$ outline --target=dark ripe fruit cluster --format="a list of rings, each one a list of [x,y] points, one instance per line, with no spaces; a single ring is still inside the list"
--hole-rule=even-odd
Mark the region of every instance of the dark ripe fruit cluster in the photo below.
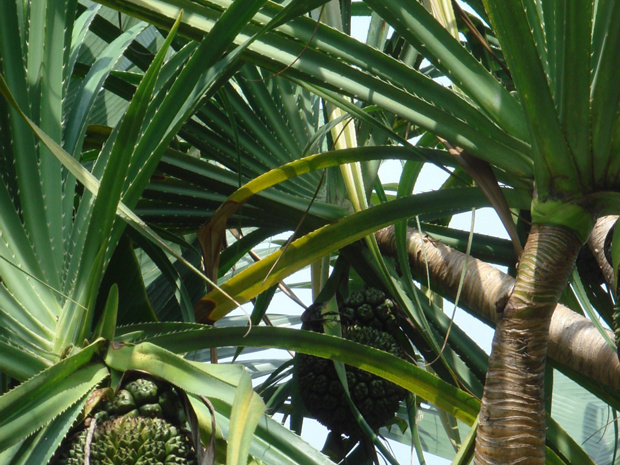
[[[341,320],[344,326],[358,325],[364,327],[370,327],[380,331],[392,334],[396,331],[398,331],[398,327],[395,315],[395,304],[391,299],[387,298],[383,291],[373,288],[368,288],[361,291],[354,292],[344,303],[339,310],[341,316]]]
[[[334,432],[354,437],[360,435],[361,431],[349,407],[344,389],[338,377],[332,361],[298,353],[297,360],[297,380],[302,399],[305,406],[312,416]],[[339,317],[344,338],[403,357],[403,353],[393,335],[398,329],[394,313],[395,305],[382,291],[370,288],[352,294],[339,309]],[[406,394],[404,389],[379,377],[354,367],[346,366],[347,383],[352,400],[370,427],[375,431],[389,423],[393,418]],[[314,306],[305,314],[304,329],[322,332],[320,307]]]

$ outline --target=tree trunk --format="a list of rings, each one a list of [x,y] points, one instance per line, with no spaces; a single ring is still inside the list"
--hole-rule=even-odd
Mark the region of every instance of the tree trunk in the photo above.
[[[495,326],[499,314],[497,310],[503,309],[514,286],[514,279],[491,265],[455,250],[410,227],[407,234],[407,245],[410,264],[421,276],[425,276],[427,268],[433,285],[442,289],[445,293],[454,297],[458,288],[463,264],[467,259],[465,279],[463,283],[459,304]],[[549,339],[548,356],[559,366],[591,378],[594,383],[608,386],[616,390],[620,390],[620,362],[616,353],[601,336],[595,326],[586,318],[559,304],[551,317]],[[382,253],[396,257],[394,227],[388,227],[377,232],[376,237]],[[613,332],[607,331],[612,339]]]
[[[546,432],[544,388],[545,358],[549,344],[551,317],[574,266],[577,255],[582,244],[570,230],[560,227],[535,225],[531,231],[519,266],[517,278],[511,295],[502,311],[502,300],[495,301],[495,309],[499,311],[480,414],[475,450],[475,465],[503,464],[543,465],[545,461],[545,442]]]
[[[475,451],[475,465],[522,464],[543,465],[545,461],[545,441],[546,433],[544,387],[545,362],[548,344],[551,317],[574,266],[581,242],[570,230],[560,227],[533,225],[519,267],[514,289],[497,323],[481,406]]]

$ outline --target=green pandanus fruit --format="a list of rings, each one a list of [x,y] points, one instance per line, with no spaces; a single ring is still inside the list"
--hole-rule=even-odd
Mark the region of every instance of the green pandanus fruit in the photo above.
[[[91,465],[197,465],[196,452],[192,444],[186,422],[184,410],[175,389],[170,384],[157,382],[144,376],[125,384],[111,399],[101,399],[92,416],[88,417],[78,429],[67,438],[59,450],[55,465],[82,465],[86,463],[86,457]]]

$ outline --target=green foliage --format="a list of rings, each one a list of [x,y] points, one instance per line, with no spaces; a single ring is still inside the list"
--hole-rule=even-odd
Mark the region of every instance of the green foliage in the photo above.
[[[619,6],[614,2],[580,3],[467,1],[479,16],[454,10],[459,39],[453,38],[420,3],[405,1],[340,2],[342,24],[351,24],[351,15],[371,15],[367,45],[317,20],[324,2],[130,0],[8,2],[0,18],[0,295],[0,462],[45,464],[88,406],[89,397],[98,387],[116,385],[122,372],[138,368],[175,383],[193,406],[203,444],[216,463],[245,463],[248,458],[265,463],[328,464],[329,460],[265,413],[290,415],[292,428],[301,429],[305,413],[298,408],[291,361],[267,359],[262,349],[277,348],[322,357],[326,366],[345,364],[416,393],[417,401],[397,415],[402,429],[379,429],[379,433],[450,458],[462,442],[456,419],[474,423],[483,378],[487,360],[466,332],[444,314],[439,296],[446,295],[424,276],[410,275],[406,244],[406,226],[420,228],[434,238],[490,262],[513,266],[517,260],[508,241],[473,233],[470,250],[466,233],[449,226],[452,215],[497,204],[471,183],[475,175],[439,138],[486,163],[501,186],[500,194],[523,226],[532,213],[535,221],[568,225],[585,238],[598,211],[617,212],[617,197],[607,191],[617,189],[618,101]],[[431,364],[432,373],[388,353],[352,342],[365,330],[344,331],[349,340],[291,329],[300,322],[298,309],[282,314],[277,286],[314,263],[316,290],[336,294],[360,276],[391,292],[411,325],[405,332],[415,358]],[[586,463],[582,448],[552,423],[547,435],[551,463]],[[399,257],[372,256],[358,241],[395,222]],[[575,274],[572,303],[596,316],[595,298],[613,308],[608,293],[592,289]],[[348,198],[338,167],[360,162],[365,199]],[[382,183],[376,170],[390,159],[407,163],[398,184]],[[249,374],[238,365],[206,364],[197,361],[237,356],[244,347],[242,359],[256,378],[265,378],[255,394]],[[432,164],[451,179],[442,187],[418,194]],[[250,332],[229,312],[257,297]],[[560,423],[572,432],[604,426],[600,422],[567,416]],[[355,144],[336,151],[338,125],[355,126]],[[342,117],[332,121],[323,110],[331,105],[342,109]],[[595,405],[620,406],[616,392]],[[195,238],[197,230],[210,219],[208,236]],[[352,214],[350,205],[366,203],[372,207]],[[295,231],[289,243],[277,235]],[[266,329],[260,319],[284,327]],[[218,329],[194,323],[218,321]],[[460,457],[468,457],[471,434]],[[200,273],[202,251],[208,274]],[[571,373],[583,386],[593,382]]]

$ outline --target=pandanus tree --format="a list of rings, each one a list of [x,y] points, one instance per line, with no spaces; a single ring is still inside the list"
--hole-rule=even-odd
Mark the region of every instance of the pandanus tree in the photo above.
[[[301,75],[322,88],[333,88],[404,117],[448,142],[444,146],[453,146],[491,166],[503,183],[531,190],[531,228],[519,263],[515,287],[499,316],[482,401],[476,445],[477,463],[543,463],[545,459],[545,424],[544,373],[551,316],[572,271],[578,253],[598,216],[615,210],[615,161],[618,101],[617,76],[612,64],[618,51],[615,3],[570,4],[523,2],[485,2],[477,8],[492,27],[505,62],[504,70],[515,90],[509,91],[462,47],[417,3],[366,1],[366,5],[380,16],[452,81],[454,93],[423,80],[409,69],[410,83],[389,68],[398,66],[383,56],[385,67],[359,52],[355,53],[353,45],[329,52],[338,55],[338,61],[323,56],[322,67],[313,73],[309,64],[330,47],[325,36],[335,32],[321,29],[312,38],[292,30],[289,34],[311,42],[288,66],[291,75]],[[202,301],[209,317],[227,312],[216,290]],[[482,169],[469,169],[471,175],[484,176]],[[386,101],[386,94],[399,95],[403,98]],[[330,97],[344,107],[347,103],[330,93]],[[263,59],[277,60],[278,56],[264,54]],[[259,55],[264,41],[252,50]],[[389,86],[403,85],[405,92]],[[243,300],[255,293],[250,289]]]
[[[224,221],[257,192],[306,172],[342,163],[390,157],[410,160],[397,193],[400,198],[368,212],[362,211],[326,229],[310,233],[269,258],[228,280],[222,288],[242,302],[250,299],[302,266],[400,219],[394,232],[402,263],[405,243],[404,217],[426,214],[429,220],[489,202],[500,211],[509,230],[513,229],[505,202],[518,212],[520,225],[532,224],[518,268],[516,284],[509,300],[502,304],[482,402],[476,453],[479,463],[529,460],[534,464],[544,460],[545,426],[543,376],[551,315],[572,271],[576,254],[587,238],[597,216],[614,210],[614,158],[618,103],[617,72],[613,66],[617,50],[617,6],[612,2],[575,3],[497,2],[468,2],[478,16],[460,16],[466,42],[462,44],[418,2],[368,1],[362,3],[341,2],[344,25],[351,11],[366,11],[379,24],[391,26],[396,33],[389,44],[379,39],[373,43],[386,52],[362,45],[345,34],[308,18],[299,18],[252,42],[244,58],[280,76],[290,79],[354,116],[376,138],[365,147],[304,159],[270,173],[241,189],[217,212],[202,235],[208,274],[216,275]],[[473,179],[484,188],[485,195],[439,191],[434,195],[408,197],[420,163],[427,161],[446,166],[458,165],[457,179]],[[187,36],[197,38],[210,29],[210,23],[229,2],[210,2],[188,6],[194,15],[180,28]],[[236,306],[217,288],[204,297],[196,308],[197,320],[208,322],[219,320]],[[169,10],[154,14],[147,3],[106,1],[108,5],[164,26],[181,6],[181,2],[164,2]],[[273,18],[280,8],[271,3],[257,15],[246,34]],[[451,89],[429,79],[420,70],[422,56],[431,64],[426,71],[449,78]],[[424,136],[415,148],[406,143],[407,123],[416,134],[434,134],[442,145]],[[377,140],[404,145],[374,147]],[[352,104],[348,97],[371,106],[364,108]],[[422,330],[425,320],[410,315]],[[415,290],[406,289],[412,301]],[[384,112],[377,119],[372,112]],[[233,143],[239,141],[233,129]]]
[[[481,463],[516,463],[526,457],[525,463],[544,463],[544,370],[551,316],[571,273],[579,250],[589,236],[596,217],[605,211],[614,210],[616,184],[614,136],[619,121],[606,111],[617,111],[617,91],[609,87],[615,79],[605,59],[608,53],[617,53],[614,35],[608,31],[609,11],[599,3],[545,6],[536,14],[515,2],[511,4],[487,2],[486,6],[501,43],[529,129],[534,173],[534,193],[531,211],[533,224],[519,266],[514,290],[503,311],[497,325],[482,404],[476,446],[476,462]]]
[[[135,368],[168,379],[188,393],[204,438],[210,434],[210,414],[199,396],[211,398],[218,426],[227,425],[228,451],[213,460],[243,463],[248,454],[267,463],[331,463],[292,433],[265,416],[242,371],[191,362],[171,352],[205,358],[204,349],[219,348],[209,358],[240,354],[240,346],[276,347],[328,358],[369,371],[409,390],[407,417],[416,451],[422,448],[416,416],[422,399],[436,406],[464,464],[475,454],[479,463],[543,463],[575,463],[592,461],[546,412],[550,390],[543,386],[547,343],[552,363],[613,407],[619,407],[620,369],[607,333],[565,307],[551,316],[559,299],[574,310],[596,303],[599,315],[611,324],[609,296],[572,266],[598,215],[614,212],[619,90],[617,84],[619,8],[614,2],[465,1],[477,14],[459,13],[457,22],[439,22],[421,3],[395,0],[324,2],[256,2],[220,0],[107,0],[99,2],[123,13],[121,28],[116,12],[85,2],[60,4],[11,2],[1,30],[3,118],[3,236],[11,235],[2,254],[2,373],[15,389],[0,397],[2,458],[16,463],[49,459],[97,386],[115,384],[121,373]],[[334,311],[332,298],[360,276],[388,290],[405,314],[403,326],[410,358],[430,364],[433,372],[384,352],[330,335],[258,325],[262,318],[274,324],[297,320],[279,316],[270,304],[275,288],[286,276],[312,264],[327,313]],[[440,290],[498,325],[490,361],[423,291]],[[256,371],[269,377],[258,389],[272,412],[288,414],[295,430],[307,414],[296,400],[292,361]],[[498,209],[514,243],[475,236],[473,242],[445,225],[452,214],[488,205]],[[441,190],[412,195],[412,189],[427,162],[443,167],[452,177]],[[375,177],[379,160],[401,159],[405,163],[398,187],[383,186]],[[261,260],[252,251],[260,242],[282,231],[295,231],[294,239]],[[367,45],[347,35],[353,14],[372,16]],[[251,329],[228,326],[230,310],[252,299]],[[473,258],[516,267],[516,283]],[[209,285],[186,265],[197,264],[196,230],[198,235]],[[148,24],[128,19],[126,14],[151,23],[152,44],[130,42]],[[477,427],[463,441],[454,427],[457,419]],[[366,430],[370,439],[392,463],[396,463],[374,432]],[[129,209],[160,230],[163,239],[153,234]],[[122,50],[132,65],[114,71]],[[369,462],[368,447],[349,454]],[[53,13],[77,8],[78,19]],[[440,244],[440,240],[467,251],[464,255]],[[138,290],[126,288],[128,270]],[[125,232],[124,221],[141,233]]]

